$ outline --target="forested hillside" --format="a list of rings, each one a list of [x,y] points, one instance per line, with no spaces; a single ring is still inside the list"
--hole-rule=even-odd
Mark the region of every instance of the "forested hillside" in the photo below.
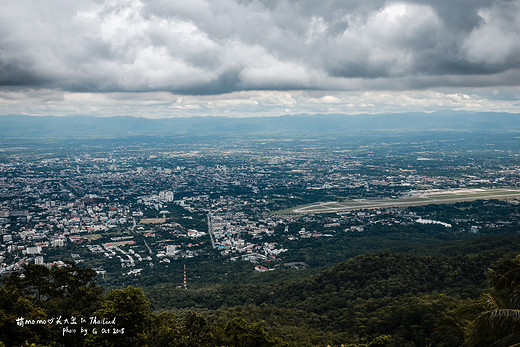
[[[252,321],[265,320],[267,331],[286,340],[312,344],[325,344],[339,345],[346,342],[368,342],[382,335],[390,335],[395,346],[421,346],[429,344],[450,346],[462,344],[462,335],[439,333],[436,329],[443,324],[447,314],[468,299],[478,298],[481,291],[486,285],[486,270],[499,255],[514,254],[513,249],[518,247],[518,241],[499,246],[504,241],[500,238],[489,238],[484,245],[484,239],[446,246],[437,251],[449,253],[455,248],[468,254],[445,256],[423,256],[389,252],[362,255],[338,264],[331,268],[304,279],[260,285],[256,283],[249,284],[216,286],[187,291],[163,286],[156,287],[147,292],[155,307],[180,310],[196,307],[207,315],[209,321],[221,324],[233,317],[240,316]],[[498,248],[489,248],[494,243]]]
[[[363,346],[456,346],[465,343],[470,346],[482,346],[492,340],[504,339],[500,346],[519,342],[517,316],[510,313],[519,308],[517,297],[520,262],[516,256],[520,242],[518,238],[493,237],[443,245],[435,255],[418,255],[387,252],[361,255],[314,274],[302,275],[287,281],[267,277],[264,284],[254,278],[250,283],[217,285],[194,289],[171,288],[165,285],[142,289],[130,287],[105,291],[95,283],[95,272],[69,263],[66,267],[49,269],[35,265],[26,266],[22,274],[15,273],[3,278],[0,299],[0,333],[2,343],[7,346],[19,346],[29,343],[39,346],[68,345],[109,346],[284,346],[340,345]],[[492,288],[485,291],[486,299],[479,299],[488,284]]]

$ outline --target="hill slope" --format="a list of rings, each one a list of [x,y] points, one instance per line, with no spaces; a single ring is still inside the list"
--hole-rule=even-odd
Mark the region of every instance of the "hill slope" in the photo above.
[[[428,114],[424,113],[412,113],[365,115],[350,116],[341,114],[289,115],[274,117],[233,118],[225,117],[203,117],[156,119],[129,117],[89,117],[79,116],[61,117],[1,116],[0,136],[14,138],[50,138],[99,137],[149,136],[156,135],[165,136],[183,134],[187,135],[236,134],[286,134],[306,132],[319,133],[353,133],[362,131],[395,130],[434,130],[479,131],[489,130],[500,131],[520,130],[520,115],[505,113],[485,113],[445,111]]]

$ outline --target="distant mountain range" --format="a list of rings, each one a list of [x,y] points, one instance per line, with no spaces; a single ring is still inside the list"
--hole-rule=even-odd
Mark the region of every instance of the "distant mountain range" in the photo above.
[[[151,136],[186,135],[257,134],[334,133],[351,133],[371,131],[413,131],[436,130],[469,131],[520,131],[520,114],[484,112],[442,111],[433,113],[406,113],[369,115],[317,114],[311,115],[305,114],[270,117],[237,118],[223,117],[202,117],[151,119],[127,116],[107,117],[72,116],[66,117],[44,116],[0,116],[0,136],[4,138],[57,138],[100,137]]]

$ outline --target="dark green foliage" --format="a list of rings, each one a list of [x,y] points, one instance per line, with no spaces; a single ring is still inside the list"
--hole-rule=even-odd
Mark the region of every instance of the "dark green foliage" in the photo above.
[[[385,347],[389,346],[392,342],[392,337],[388,335],[383,335],[376,337],[374,340],[369,343],[368,347]]]
[[[506,259],[502,260],[495,265],[493,269],[489,270],[489,280],[491,287],[490,291],[483,296],[477,303],[480,307],[481,312],[467,325],[465,345],[472,347],[487,346],[511,346],[520,344],[520,255],[513,259]]]
[[[95,272],[70,264],[62,268],[49,269],[32,265],[26,267],[22,276],[15,274],[6,277],[0,287],[0,341],[9,347],[32,343],[43,345],[96,346],[290,346],[342,345],[355,347],[380,346],[460,346],[466,341],[467,346],[504,346],[519,342],[520,320],[519,306],[520,302],[520,258],[499,261],[487,272],[492,289],[478,301],[472,301],[485,285],[485,268],[501,253],[489,246],[470,244],[446,247],[450,256],[428,256],[387,252],[361,255],[317,273],[285,280],[275,277],[260,277],[242,285],[233,283],[188,290],[163,286],[148,297],[159,307],[175,311],[154,314],[142,289],[133,287],[112,290],[105,297],[93,282]],[[72,334],[63,336],[55,325],[16,325],[16,318],[44,319],[54,317],[56,313],[116,321],[105,327],[125,332],[121,334],[94,334],[92,328],[100,329],[104,326],[87,323],[88,335]],[[262,283],[261,278],[272,278],[270,282]],[[169,298],[165,302],[159,294]],[[197,306],[198,312],[191,311]]]
[[[45,314],[40,308],[35,305],[34,301],[23,296],[19,289],[13,286],[2,286],[0,289],[0,334],[1,340],[6,346],[19,345],[23,344],[26,340],[35,340],[39,334],[47,335],[49,331],[35,331],[29,327],[21,327],[16,324],[16,318],[21,317],[27,317],[31,319],[45,319]]]
[[[242,319],[230,321],[226,326],[218,329],[208,323],[205,317],[192,311],[187,312],[180,318],[170,313],[164,313],[154,316],[150,309],[150,305],[141,288],[129,287],[122,289],[114,289],[105,296],[101,295],[102,289],[94,284],[95,272],[89,269],[81,269],[69,263],[66,267],[49,269],[43,266],[31,265],[26,266],[22,274],[14,273],[6,277],[0,287],[0,346],[19,346],[24,345],[47,346],[151,346],[155,347],[172,346],[198,347],[203,346],[269,346],[273,345],[261,323],[249,323]],[[76,324],[56,324],[56,316],[63,320],[73,317],[77,320]],[[39,320],[46,323],[27,323],[23,325],[16,323],[19,318],[31,321]],[[77,329],[74,333],[63,334],[62,330],[66,326]],[[85,334],[79,332],[80,327],[85,329],[89,332]],[[48,323],[48,319],[54,319],[52,323]]]
[[[147,343],[151,346],[194,346],[213,346],[217,344],[214,328],[209,325],[204,317],[189,310],[182,319],[178,319],[173,313],[163,313],[157,316],[155,320],[154,325],[147,338]]]
[[[250,293],[253,304],[261,306],[251,306],[244,310],[234,310],[232,314],[224,314],[229,308],[221,308],[217,313],[226,317],[237,315],[254,320],[265,319],[270,332],[287,340],[301,339],[315,345],[323,341],[333,344],[355,341],[360,338],[369,341],[382,334],[391,335],[395,345],[410,344],[420,346],[432,343],[438,346],[450,346],[453,341],[452,337],[445,337],[435,331],[443,317],[443,312],[454,308],[458,302],[457,293],[463,286],[471,286],[471,292],[478,293],[479,283],[485,279],[483,273],[473,275],[463,272],[466,262],[459,259],[459,263],[451,264],[445,259],[399,254],[386,253],[377,255],[364,255],[343,263],[310,278],[264,289],[260,288]],[[301,332],[306,329],[312,332],[311,336],[303,337]]]
[[[338,264],[317,274],[290,278],[274,280],[266,272],[266,284],[249,277],[247,283],[232,283],[187,290],[163,286],[147,291],[156,308],[180,310],[194,307],[205,313],[210,323],[222,326],[233,318],[241,317],[250,321],[265,321],[265,331],[286,341],[297,341],[303,345],[368,344],[382,334],[391,336],[391,346],[421,346],[431,344],[437,346],[454,346],[463,344],[464,335],[460,329],[446,333],[437,327],[446,324],[446,314],[462,304],[466,305],[468,299],[477,297],[486,284],[485,270],[492,262],[518,247],[518,238],[486,238],[452,242],[429,252],[436,255],[429,256],[386,252],[378,254],[365,254]]]
[[[101,319],[105,318],[109,321],[115,319],[115,329],[124,329],[124,333],[120,334],[88,335],[87,344],[94,346],[133,346],[144,345],[145,339],[145,334],[148,330],[152,322],[152,315],[149,307],[149,303],[140,288],[128,287],[124,289],[116,289],[110,292],[104,299],[100,309],[94,312],[93,316]],[[113,329],[114,325],[109,327]]]
[[[181,333],[179,346],[210,346],[215,345],[215,340],[213,335],[212,328],[208,326],[206,319],[202,316],[190,311],[186,315],[183,320],[181,327]]]
[[[166,312],[161,314],[160,314],[155,318],[149,333],[148,341],[151,345],[160,346],[174,346],[178,345],[178,341],[182,333],[182,328],[181,323],[178,319],[173,313]]]
[[[263,327],[263,322],[255,323],[250,323],[242,318],[234,318],[227,323],[224,330],[225,342],[231,346],[238,347],[263,347],[274,346],[273,342],[269,341],[268,337]]]
[[[54,267],[49,269],[39,265],[26,265],[21,274],[13,273],[3,279],[0,289],[0,330],[1,341],[8,346],[21,344],[25,341],[43,344],[59,343],[72,346],[82,345],[83,337],[78,334],[62,334],[62,326],[45,324],[19,326],[16,319],[42,320],[60,317],[64,319],[72,317],[85,317],[91,315],[100,304],[102,289],[94,283],[96,274],[93,270],[80,268],[73,264],[67,264],[60,268]]]

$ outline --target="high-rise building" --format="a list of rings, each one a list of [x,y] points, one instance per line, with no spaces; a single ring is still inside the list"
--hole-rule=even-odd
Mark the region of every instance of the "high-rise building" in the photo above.
[[[26,250],[26,254],[30,255],[34,254],[38,254],[41,253],[41,247],[39,246],[34,246],[30,247],[27,247]]]
[[[56,239],[52,241],[51,244],[52,247],[61,247],[65,246],[65,243],[64,239]]]
[[[174,200],[174,195],[172,191],[162,191],[160,192],[159,193],[159,200],[161,200],[163,202],[173,202]]]
[[[34,258],[34,263],[37,265],[42,265],[44,264],[44,260],[43,256],[38,256]]]

